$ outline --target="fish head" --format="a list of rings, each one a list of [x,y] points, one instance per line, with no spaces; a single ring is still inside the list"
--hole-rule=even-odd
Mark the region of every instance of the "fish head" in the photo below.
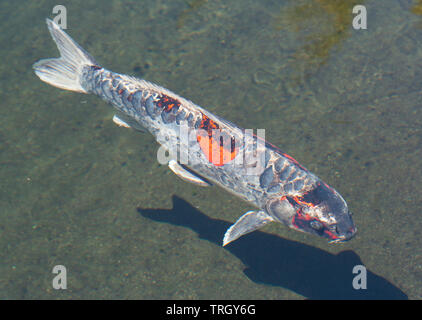
[[[338,192],[321,181],[317,183],[309,190],[300,195],[290,196],[286,195],[281,198],[271,202],[267,206],[267,212],[274,216],[281,222],[296,230],[307,233],[313,234],[327,238],[332,243],[344,242],[351,239],[355,234],[357,230],[351,216],[352,215],[345,201]]]
[[[323,182],[318,182],[315,187],[300,196],[288,197],[286,198],[294,208],[296,212],[291,221],[292,227],[297,230],[318,235],[328,238],[330,242],[343,242],[352,238],[355,234],[357,229],[352,219],[351,214],[346,202],[338,192]]]

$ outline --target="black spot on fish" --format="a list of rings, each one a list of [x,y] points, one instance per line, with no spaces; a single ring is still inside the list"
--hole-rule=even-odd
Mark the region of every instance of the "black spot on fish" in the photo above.
[[[270,166],[270,167],[264,170],[260,177],[260,184],[261,188],[266,188],[269,186],[273,179],[274,175],[273,170],[273,166]]]
[[[316,205],[320,204],[323,201],[325,201],[330,198],[331,194],[331,193],[328,188],[319,183],[318,183],[317,187],[314,189],[304,194],[301,198],[302,201]]]

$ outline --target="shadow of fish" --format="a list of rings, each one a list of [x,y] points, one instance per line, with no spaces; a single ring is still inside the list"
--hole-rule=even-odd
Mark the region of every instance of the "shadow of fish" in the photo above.
[[[364,264],[355,252],[348,250],[335,254],[301,243],[281,238],[277,236],[258,231],[244,237],[242,241],[232,243],[224,248],[241,260],[246,266],[244,273],[248,278],[257,283],[283,287],[311,299],[407,299],[407,295],[384,278],[377,275],[367,269],[367,289],[355,290],[352,285],[354,275],[352,271],[354,266]],[[138,212],[144,217],[157,221],[188,228],[197,233],[200,238],[219,245],[221,236],[230,224],[226,221],[210,218],[179,197],[173,195],[173,208],[169,210],[165,209],[153,209],[137,208]]]

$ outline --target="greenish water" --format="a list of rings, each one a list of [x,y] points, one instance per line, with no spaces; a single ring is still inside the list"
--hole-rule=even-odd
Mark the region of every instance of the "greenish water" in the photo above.
[[[358,2],[349,0],[233,1],[180,0],[172,1],[77,1],[61,1],[67,8],[69,34],[104,66],[114,71],[138,76],[166,87],[242,127],[266,129],[266,138],[283,149],[341,193],[353,212],[359,234],[348,243],[331,246],[323,239],[296,232],[276,223],[240,239],[226,248],[220,246],[225,229],[251,207],[218,188],[200,188],[182,181],[156,162],[157,145],[152,136],[117,127],[112,123],[113,110],[96,97],[59,90],[39,81],[32,71],[32,64],[40,58],[55,57],[58,53],[48,33],[44,19],[51,16],[57,1],[0,1],[0,278],[0,299],[193,299],[422,298],[421,194],[422,162],[422,1],[360,1],[368,10],[368,30],[353,30],[351,8]],[[368,271],[368,289],[357,291],[352,288],[352,267],[357,264],[364,264]],[[54,265],[64,265],[68,272],[68,289],[55,291],[52,286]]]

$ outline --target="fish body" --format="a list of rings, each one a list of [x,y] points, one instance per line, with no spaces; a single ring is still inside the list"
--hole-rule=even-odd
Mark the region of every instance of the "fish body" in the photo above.
[[[81,47],[51,20],[47,19],[48,28],[61,54],[60,58],[41,60],[34,64],[35,72],[40,79],[52,85],[63,89],[97,95],[116,108],[117,112],[113,119],[119,125],[139,130],[147,129],[156,139],[162,149],[169,154],[168,167],[182,179],[201,186],[207,186],[212,183],[218,185],[255,206],[258,210],[246,212],[227,231],[223,240],[224,245],[271,222],[280,222],[296,230],[326,237],[332,242],[341,242],[349,239],[357,232],[346,203],[339,193],[301,165],[294,159],[259,136],[211,113],[190,101],[162,87],[144,80],[110,71],[102,67]]]

